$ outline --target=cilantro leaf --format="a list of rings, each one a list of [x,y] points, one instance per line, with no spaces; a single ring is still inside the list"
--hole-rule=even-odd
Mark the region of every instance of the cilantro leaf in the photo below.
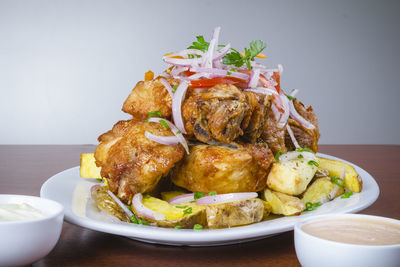
[[[251,69],[251,61],[254,61],[254,58],[266,48],[266,44],[259,40],[254,41],[250,42],[250,48],[245,48],[244,51],[244,56],[239,52],[233,49],[232,48],[233,52],[226,54],[223,58],[223,64],[228,65],[233,65],[237,67],[241,67],[245,64],[250,71]]]
[[[244,63],[244,59],[242,55],[238,51],[234,50],[233,52],[229,53],[223,57],[223,64],[228,65],[233,65],[237,67],[241,67]]]
[[[209,44],[209,43],[205,41],[203,36],[196,36],[197,42],[193,42],[192,45],[187,48],[190,49],[196,49],[200,50],[204,52],[208,50]]]

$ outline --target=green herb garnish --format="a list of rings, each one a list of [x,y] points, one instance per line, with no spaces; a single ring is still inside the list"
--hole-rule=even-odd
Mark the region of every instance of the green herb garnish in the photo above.
[[[353,195],[353,192],[351,191],[345,191],[345,193],[340,197],[343,199],[348,198]]]
[[[279,160],[280,156],[284,153],[280,151],[275,155],[275,161],[278,162],[279,162]]]
[[[344,180],[341,178],[337,177],[333,177],[332,179],[331,177],[331,181],[340,187],[344,187]]]
[[[310,165],[313,165],[317,167],[319,167],[319,165],[316,161],[312,160],[308,161],[309,166]]]
[[[202,230],[203,229],[202,225],[198,224],[195,224],[193,227],[194,230]]]
[[[182,208],[180,209],[187,208],[187,206],[186,206],[174,206],[177,208]]]
[[[96,178],[97,181],[101,183],[102,181],[103,183],[103,179],[101,178]]]
[[[321,203],[319,202],[314,203],[308,202],[306,204],[306,209],[304,210],[309,211],[315,210],[317,207],[321,206]]]
[[[305,157],[301,154],[299,154],[298,157],[300,159]]]
[[[182,133],[179,129],[176,133],[177,134],[181,134]]]
[[[191,54],[188,54],[188,58],[191,59],[193,59],[195,56]]]
[[[172,93],[176,93],[175,92],[178,87],[178,85],[174,85],[173,87],[172,85]]]
[[[206,195],[202,192],[195,192],[194,195],[194,199],[196,200],[205,196]]]
[[[232,72],[236,72],[238,71],[234,68],[232,68],[228,71]]]
[[[302,148],[296,148],[296,150],[294,151],[299,152],[309,152],[314,153],[312,150],[306,147]]]
[[[144,194],[143,197],[143,199],[147,199],[151,197],[149,194]]]
[[[186,209],[183,211],[183,216],[185,216],[187,214],[191,214],[192,212],[192,207],[190,207]]]
[[[131,223],[138,224],[138,221],[136,217],[134,216],[136,215],[132,215],[129,219],[130,219]]]
[[[152,111],[148,113],[148,119],[147,117],[146,122],[148,122],[150,118],[158,116],[156,117],[163,117],[162,113],[159,111]]]
[[[165,129],[169,129],[170,128],[168,124],[163,120],[160,120],[159,122]]]
[[[182,226],[178,225],[177,225],[173,228],[176,229],[182,229]]]
[[[250,62],[255,60],[253,59],[266,48],[266,44],[259,40],[257,40],[255,41],[250,42],[250,48],[245,48],[244,55],[245,53],[244,57],[241,53],[234,49],[230,49],[234,51],[230,53],[229,53],[223,57],[223,64],[228,65],[233,65],[237,67],[242,67],[245,63],[247,67],[250,71],[252,68]]]
[[[211,192],[207,194],[210,196],[212,196],[217,195],[216,191],[211,191]]]
[[[231,75],[232,73],[229,71],[227,71],[227,75]]]
[[[288,99],[292,101],[292,100],[296,99],[292,96],[288,95],[286,95]]]
[[[196,36],[197,42],[193,42],[191,46],[188,47],[188,49],[196,49],[200,50],[204,52],[207,50],[208,50],[209,44],[209,43],[205,41],[203,36]]]

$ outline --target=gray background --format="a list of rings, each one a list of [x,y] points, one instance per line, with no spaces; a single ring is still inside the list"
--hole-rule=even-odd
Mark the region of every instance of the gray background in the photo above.
[[[220,41],[242,50],[252,40],[260,39],[268,43],[265,52],[269,58],[262,62],[272,67],[279,63],[284,64],[282,87],[288,92],[294,88],[300,89],[299,99],[313,106],[320,118],[321,144],[400,144],[399,108],[400,62],[400,1],[166,1],[0,1],[0,144],[94,144],[98,135],[111,128],[116,121],[130,117],[121,111],[122,104],[137,81],[142,80],[144,72],[151,68],[157,74],[167,66],[160,60],[164,53],[184,49],[200,34],[209,39],[213,28],[218,25],[222,26]]]

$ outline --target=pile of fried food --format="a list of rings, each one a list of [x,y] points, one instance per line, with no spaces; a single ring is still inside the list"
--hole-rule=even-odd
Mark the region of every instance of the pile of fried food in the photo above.
[[[219,45],[219,26],[214,31],[209,43],[201,36],[188,48],[180,52],[167,54],[162,59],[170,66],[157,77],[150,71],[145,74],[145,80],[138,83],[123,104],[122,110],[132,115],[132,119],[117,122],[112,129],[98,137],[99,143],[94,154],[81,154],[81,177],[104,178],[106,184],[92,188],[92,197],[99,208],[126,222],[142,223],[146,222],[163,227],[188,228],[223,228],[251,224],[267,219],[272,214],[289,216],[312,210],[320,205],[341,195],[343,199],[361,191],[362,181],[353,167],[343,162],[317,157],[319,133],[317,117],[311,107],[306,107],[295,97],[296,89],[290,94],[285,94],[280,86],[280,79],[283,69],[281,65],[276,68],[269,68],[256,62],[255,58],[266,58],[262,52],[266,46],[262,41],[252,41],[242,54],[228,45]]]

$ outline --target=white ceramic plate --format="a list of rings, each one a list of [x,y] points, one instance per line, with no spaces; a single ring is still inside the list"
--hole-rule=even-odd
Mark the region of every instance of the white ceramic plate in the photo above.
[[[91,186],[98,182],[94,179],[86,179],[80,178],[79,167],[68,169],[55,175],[47,180],[42,186],[40,194],[42,197],[54,200],[62,204],[65,209],[65,217],[68,222],[97,231],[120,235],[146,242],[153,243],[174,245],[207,246],[239,243],[259,239],[292,230],[296,222],[309,216],[336,213],[354,213],[366,208],[377,200],[379,193],[379,188],[373,177],[363,169],[353,164],[356,170],[362,178],[363,182],[363,189],[361,193],[352,195],[349,199],[338,198],[319,207],[315,211],[305,212],[299,216],[283,217],[250,225],[226,229],[210,230],[205,229],[199,231],[188,229],[183,229],[179,230],[149,226],[145,226],[125,223],[116,223],[104,221],[100,213],[88,205],[89,197],[89,190]],[[342,160],[331,156],[323,154],[317,154],[320,156],[333,159]],[[90,212],[90,217],[86,216]]]

